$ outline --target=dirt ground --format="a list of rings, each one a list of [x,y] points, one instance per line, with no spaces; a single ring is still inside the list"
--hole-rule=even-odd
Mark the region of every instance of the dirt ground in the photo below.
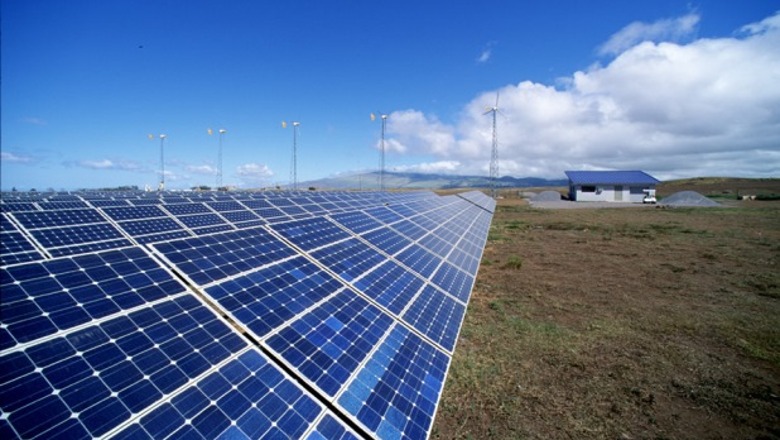
[[[435,422],[432,438],[647,439],[685,439],[780,438],[780,202],[735,202],[724,208],[542,210],[530,207],[517,197],[500,200]]]

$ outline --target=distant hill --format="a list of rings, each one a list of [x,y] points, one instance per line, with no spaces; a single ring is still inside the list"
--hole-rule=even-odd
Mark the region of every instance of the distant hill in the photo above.
[[[387,189],[437,189],[460,188],[483,188],[491,186],[488,176],[464,176],[437,174],[391,172],[385,172],[385,185]],[[366,173],[338,176],[299,183],[301,187],[314,187],[318,189],[378,189],[378,172]],[[519,178],[504,176],[499,179],[499,187],[534,187],[565,186],[569,184],[566,179],[552,180],[537,178]]]

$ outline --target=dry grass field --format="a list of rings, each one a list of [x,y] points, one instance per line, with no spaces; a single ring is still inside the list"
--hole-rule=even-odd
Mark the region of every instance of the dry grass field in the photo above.
[[[447,439],[465,438],[624,439],[780,438],[780,202],[735,201],[725,208],[675,208],[543,210],[532,208],[519,199],[507,198],[499,202],[473,294],[437,414],[432,438]],[[716,184],[708,190],[726,194]],[[661,187],[659,194],[674,192]]]

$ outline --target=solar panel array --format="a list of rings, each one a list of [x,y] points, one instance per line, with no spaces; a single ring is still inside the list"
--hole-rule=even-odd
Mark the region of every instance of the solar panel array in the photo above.
[[[0,438],[356,438],[426,438],[429,434],[474,283],[495,204],[488,196],[476,191],[442,197],[429,192],[389,193],[344,192],[310,193],[4,193],[0,205]]]

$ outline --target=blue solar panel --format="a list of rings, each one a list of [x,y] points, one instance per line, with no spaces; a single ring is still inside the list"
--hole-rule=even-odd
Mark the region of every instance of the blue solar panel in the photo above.
[[[19,343],[29,341],[125,310],[184,291],[183,286],[176,281],[144,252],[135,247],[103,253],[0,268],[0,288],[3,292],[2,311],[2,322],[12,337]]]
[[[394,255],[411,244],[412,242],[407,238],[387,227],[375,230],[362,234],[362,237],[378,248],[390,255]]]
[[[422,276],[427,279],[431,276],[440,263],[441,259],[420,246],[415,244],[407,248],[395,256],[396,259]]]
[[[348,413],[357,419],[362,426],[378,438],[394,439],[399,438],[427,438],[433,419],[449,363],[449,357],[426,342],[403,326],[396,325],[347,388],[338,398],[338,404]]]
[[[380,206],[375,208],[367,209],[365,212],[382,222],[386,224],[390,224],[403,219],[403,217],[384,206]]]
[[[296,254],[293,250],[261,228],[252,228],[218,234],[214,235],[155,244],[154,247],[166,257],[176,268],[184,273],[193,281],[201,286],[234,275],[251,270]]]
[[[26,212],[13,214],[20,224],[29,229],[33,229],[51,227],[61,226],[80,225],[94,223],[105,223],[106,219],[101,216],[97,210],[93,209],[76,209],[72,210]]]
[[[255,438],[301,438],[316,421],[323,411],[322,405],[309,395],[258,352],[250,349],[239,354],[192,385],[177,392],[170,400],[159,405],[139,420],[123,429],[116,438],[153,439],[168,437],[175,438],[203,438],[207,439],[226,438],[234,439]]]
[[[38,209],[33,203],[29,202],[4,202],[0,205],[0,209],[4,212],[15,212],[34,211],[38,211]]]
[[[427,284],[403,315],[403,319],[434,341],[449,351],[453,351],[462,321],[466,310],[465,306],[447,295]]]
[[[474,281],[474,277],[468,273],[464,272],[448,262],[444,262],[434,275],[431,281],[446,292],[463,302],[468,303]]]
[[[182,204],[175,204],[165,205],[163,208],[175,216],[178,216],[194,214],[205,213],[209,214],[213,213],[205,204],[201,203],[186,203]]]
[[[354,282],[353,285],[363,293],[377,302],[398,316],[424,284],[423,280],[391,260],[383,263]]]
[[[392,228],[407,237],[414,241],[422,237],[428,233],[428,231],[416,224],[411,220],[403,220],[399,222],[394,224],[393,224]]]
[[[277,353],[300,374],[326,394],[333,397],[359,367],[363,361],[393,323],[393,319],[359,296],[350,291],[343,291],[268,338],[266,344]]]
[[[370,269],[386,260],[386,257],[374,249],[355,238],[352,238],[345,241],[336,243],[320,250],[313,252],[312,255],[316,260],[340,276],[345,281],[350,282]]]
[[[114,226],[107,223],[100,223],[90,225],[43,229],[30,230],[30,234],[43,246],[47,249],[66,246],[76,245],[93,242],[106,242],[110,240],[114,240],[111,244],[111,248],[127,246],[132,245]],[[106,247],[97,243],[95,248],[88,248],[88,250],[94,250]]]
[[[0,265],[0,412],[0,438],[28,437],[199,438],[356,438],[366,435],[382,438],[427,438],[449,362],[462,323],[491,220],[494,201],[480,193],[442,197],[426,193],[232,193],[111,193],[3,195]],[[187,280],[206,302],[197,299],[171,272]],[[217,315],[227,316],[235,325],[229,325]],[[78,256],[50,259],[65,254]]]
[[[72,259],[53,260],[47,264],[18,266],[2,276],[20,281],[21,288],[11,293],[16,297],[27,296],[48,316],[20,306],[24,299],[3,305],[3,320],[21,345],[16,351],[4,351],[0,359],[0,371],[14,371],[0,378],[0,407],[18,437],[79,437],[103,435],[225,359],[248,344],[192,295],[180,293],[185,290],[164,271],[151,269],[152,262],[138,250],[125,253],[118,251]],[[123,287],[103,298],[109,283],[116,282],[118,272],[125,274],[126,285],[149,286],[160,292],[147,298],[155,301],[149,304],[141,294],[139,300],[126,298]],[[60,332],[55,338],[42,338],[46,333],[14,332],[14,326],[42,317],[51,317]],[[89,300],[85,307],[94,319],[63,319],[69,310],[80,309],[79,300]],[[81,268],[86,279],[101,280],[98,284],[81,284],[71,269]],[[88,304],[105,300],[113,301],[112,310],[88,308]],[[53,269],[59,275],[48,280],[39,276]],[[85,289],[90,286],[101,290],[88,299]],[[135,310],[126,315],[119,313],[121,308]]]
[[[310,433],[306,437],[307,440],[358,440],[360,437],[340,422],[331,413],[326,413]]]
[[[329,274],[302,257],[296,257],[207,288],[205,292],[237,321],[258,337],[264,336],[272,330],[282,325],[320,300],[333,294],[345,287]]]
[[[13,224],[11,221],[6,218],[5,213],[0,216],[0,265],[5,265],[25,262],[39,260],[43,259],[43,256],[38,250]]]
[[[156,206],[136,206],[134,207],[120,207],[104,208],[103,211],[111,218],[116,221],[163,217],[167,217],[166,213]]]
[[[302,220],[275,224],[271,227],[303,250],[309,250],[350,237],[350,234],[339,227],[335,224],[323,217]]]

